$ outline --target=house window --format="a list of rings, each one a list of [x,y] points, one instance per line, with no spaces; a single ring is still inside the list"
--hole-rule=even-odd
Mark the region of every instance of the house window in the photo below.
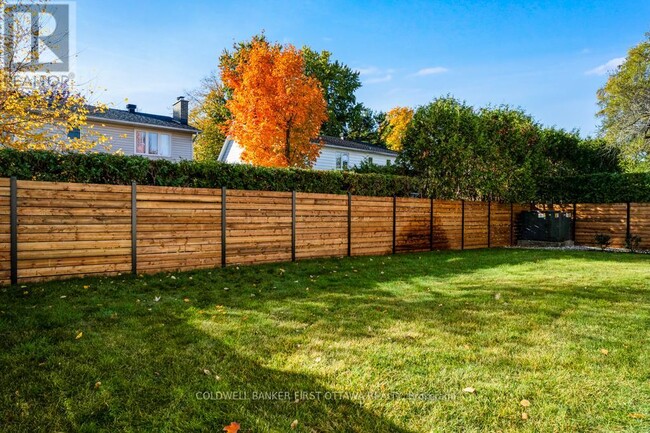
[[[154,155],[166,157],[170,157],[171,140],[169,134],[162,134],[155,132],[137,130],[135,136],[135,153],[139,155]]]
[[[75,128],[68,131],[67,137],[70,139],[80,139],[81,135],[80,132],[80,128]]]
[[[336,155],[336,169],[339,170],[347,170],[349,167],[349,153],[337,152]]]

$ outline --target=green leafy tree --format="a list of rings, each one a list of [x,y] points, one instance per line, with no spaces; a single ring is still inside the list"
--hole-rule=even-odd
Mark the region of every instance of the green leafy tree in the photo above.
[[[604,137],[610,145],[621,150],[629,168],[636,170],[650,171],[650,33],[646,33],[646,39],[630,50],[624,62],[615,73],[611,75],[603,88],[599,89],[597,96],[600,109],[597,114],[602,120],[601,130]]]
[[[546,167],[543,173],[548,176],[571,176],[598,173],[615,173],[621,171],[620,156],[620,150],[616,148],[611,148],[603,138],[581,138],[577,131],[567,131],[555,128],[545,128],[542,132],[543,145],[546,156]]]
[[[403,141],[403,148],[398,160],[413,174],[423,178],[425,187],[429,194],[440,197],[476,196],[475,181],[473,177],[476,173],[476,157],[475,146],[479,139],[479,117],[472,107],[451,97],[436,98],[432,103],[417,108]]]
[[[305,62],[305,73],[319,80],[322,88],[324,97],[327,103],[328,121],[324,123],[321,129],[321,135],[338,136],[346,133],[348,126],[353,123],[358,110],[355,93],[361,86],[358,72],[338,61],[332,61],[330,52],[326,51],[317,52],[304,45],[302,52]]]
[[[385,120],[385,113],[371,110],[359,102],[354,108],[351,118],[346,126],[344,134],[348,139],[362,141],[382,147],[387,147],[381,136],[381,126]]]
[[[192,107],[190,111],[190,123],[202,131],[196,138],[194,144],[194,158],[201,161],[216,161],[226,138],[224,132],[225,125],[230,117],[230,113],[226,106],[228,91],[220,82],[216,73],[203,81],[201,88],[191,94]]]

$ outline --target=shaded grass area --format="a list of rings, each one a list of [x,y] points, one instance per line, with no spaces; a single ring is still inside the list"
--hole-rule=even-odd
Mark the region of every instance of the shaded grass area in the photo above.
[[[232,421],[240,422],[243,432],[325,432],[650,431],[650,257],[638,255],[532,250],[485,250],[323,260],[140,277],[99,278],[4,288],[0,297],[0,431],[219,431]],[[519,405],[522,398],[530,402],[528,409]]]

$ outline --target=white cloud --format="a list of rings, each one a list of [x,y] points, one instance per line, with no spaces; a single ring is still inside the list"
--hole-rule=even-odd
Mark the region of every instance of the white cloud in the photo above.
[[[435,66],[437,67],[432,67],[421,69],[412,76],[425,76],[444,73],[448,72],[448,68],[443,67],[439,66]]]
[[[586,75],[604,75],[612,71],[613,71],[625,61],[625,57],[615,58],[610,60],[606,63],[598,66],[592,69],[585,72]]]
[[[358,68],[354,69],[362,76],[379,74],[380,70],[378,68],[374,67],[368,67],[366,68]]]
[[[385,74],[387,75],[379,76],[374,78],[370,78],[364,81],[364,83],[369,84],[386,82],[391,81],[393,77],[392,74]]]
[[[363,84],[370,84],[387,82],[393,80],[394,69],[383,69],[372,66],[364,68],[357,68],[355,69],[359,74],[362,78]]]

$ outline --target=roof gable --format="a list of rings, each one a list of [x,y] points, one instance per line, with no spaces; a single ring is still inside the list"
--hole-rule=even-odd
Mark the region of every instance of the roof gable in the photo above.
[[[398,153],[389,149],[385,148],[361,141],[351,140],[327,136],[321,136],[317,139],[325,145],[329,145],[353,150],[377,153],[393,156],[397,156]]]
[[[145,126],[150,126],[166,128],[196,133],[201,131],[189,125],[182,124],[174,119],[170,116],[165,116],[139,112],[131,112],[126,110],[122,110],[110,108],[104,111],[91,106],[89,109],[88,119],[93,120],[97,120],[111,122],[138,124]]]

